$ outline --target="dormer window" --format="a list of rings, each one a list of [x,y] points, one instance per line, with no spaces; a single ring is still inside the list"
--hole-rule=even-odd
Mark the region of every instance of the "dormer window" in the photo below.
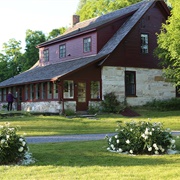
[[[91,37],[87,37],[89,38],[84,38],[83,41],[83,47],[84,45],[83,49],[84,47],[84,52],[90,52],[91,50]]]
[[[149,47],[148,42],[148,34],[141,34],[141,53],[143,54],[147,54],[148,52],[148,45]]]
[[[60,45],[59,48],[59,58],[63,58],[66,57],[66,45],[64,44],[62,45]]]
[[[49,50],[47,49],[43,51],[43,58],[45,62],[48,61],[49,61]]]

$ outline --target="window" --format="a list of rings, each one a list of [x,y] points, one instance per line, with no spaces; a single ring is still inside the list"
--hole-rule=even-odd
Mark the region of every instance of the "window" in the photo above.
[[[42,99],[46,99],[47,95],[46,87],[46,83],[41,83],[42,97]]]
[[[63,97],[66,98],[74,98],[74,82],[70,80],[66,80],[65,82],[64,80],[63,88],[64,86],[63,93]]]
[[[36,100],[40,99],[40,84],[36,84]]]
[[[52,91],[53,83],[52,82],[48,82],[47,86],[48,98],[48,99],[52,99]]]
[[[84,52],[90,52],[91,50],[91,39],[89,36],[88,38],[84,38],[83,40]]]
[[[54,83],[53,85],[54,93],[53,91],[54,99],[58,99],[58,84]]]
[[[29,98],[29,86],[27,85],[25,85],[25,100],[28,100]]]
[[[43,55],[44,61],[49,61],[49,50],[47,49],[43,51]]]
[[[4,87],[3,92],[3,101],[6,101],[7,94],[6,93],[6,89]]]
[[[30,84],[30,100],[34,100],[34,84]]]
[[[135,72],[131,71],[126,71],[125,74],[125,92],[126,96],[135,96],[136,94],[136,81]]]
[[[143,54],[147,54],[148,52],[148,34],[141,34],[141,53]]]
[[[65,44],[61,45],[59,47],[59,57],[62,58],[66,57],[66,48]]]
[[[91,81],[91,99],[100,99],[100,82],[98,81]]]

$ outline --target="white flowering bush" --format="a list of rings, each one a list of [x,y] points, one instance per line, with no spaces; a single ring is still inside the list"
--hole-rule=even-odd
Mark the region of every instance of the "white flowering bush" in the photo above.
[[[111,137],[106,136],[108,143],[108,150],[111,151],[122,153],[135,154],[150,154],[148,155],[157,154],[165,154],[170,149],[174,150],[175,148],[175,140],[174,140],[172,135],[170,129],[164,129],[162,124],[160,123],[153,123],[142,121],[137,122],[131,121],[132,122],[125,123],[125,125],[120,124],[118,125],[117,134]]]
[[[24,137],[16,134],[18,129],[19,128],[10,127],[10,124],[6,122],[4,126],[0,126],[0,164],[8,164],[17,163],[21,162],[24,158],[28,151],[28,148],[27,143]]]

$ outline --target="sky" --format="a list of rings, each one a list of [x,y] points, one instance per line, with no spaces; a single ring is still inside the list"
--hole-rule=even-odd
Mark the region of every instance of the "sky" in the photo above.
[[[53,30],[62,27],[66,27],[70,26],[71,22],[72,16],[76,11],[78,6],[79,0],[0,0],[0,25],[1,23],[0,30],[0,52],[2,49],[2,44],[7,42],[13,38],[18,41],[21,41],[21,45],[24,49],[25,45],[25,41],[26,31],[28,29],[35,31],[41,31],[45,34],[47,34]]]

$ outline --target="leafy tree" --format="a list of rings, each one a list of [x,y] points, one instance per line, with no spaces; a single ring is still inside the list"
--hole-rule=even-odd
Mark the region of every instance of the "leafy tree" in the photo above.
[[[163,24],[160,34],[158,34],[158,46],[156,50],[155,49],[155,53],[161,61],[161,65],[163,66],[164,70],[165,77],[169,79],[170,81],[175,83],[178,85],[180,85],[180,30],[179,32],[180,26],[180,14],[179,12],[180,6],[179,2],[175,0],[171,0],[172,7],[171,14],[166,23],[167,24]]]
[[[116,10],[130,5],[142,1],[140,0],[128,0],[124,1],[120,0],[86,0],[80,0],[78,8],[76,12],[77,15],[80,15],[80,20],[82,21],[95,17],[103,15]]]
[[[45,41],[46,41],[46,37],[44,33],[41,31],[33,31],[29,29],[26,32],[26,36],[25,40],[26,44],[24,56],[23,69],[23,71],[29,69],[31,67],[38,61],[39,57],[39,49],[36,48],[37,45]]]
[[[62,27],[58,29],[53,29],[49,34],[47,39],[49,40],[58,36],[59,35],[63,34],[65,32],[66,28],[64,27]]]
[[[20,72],[21,64],[21,59],[22,55],[21,50],[21,41],[16,41],[15,39],[11,39],[7,42],[9,43],[3,43],[3,47],[2,52],[0,55],[0,67],[3,71],[2,70],[0,74],[1,76],[0,82],[1,81],[16,75]]]

